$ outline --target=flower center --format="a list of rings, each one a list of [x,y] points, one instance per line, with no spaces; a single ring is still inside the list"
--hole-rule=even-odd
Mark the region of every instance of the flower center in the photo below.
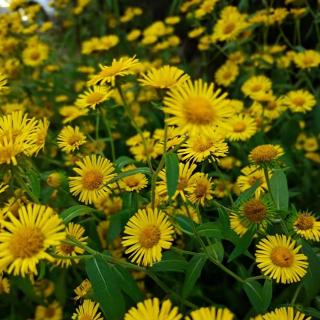
[[[251,151],[251,156],[254,162],[258,163],[265,162],[269,162],[273,160],[277,157],[278,153],[276,149],[271,145],[262,145],[255,148]]]
[[[38,60],[40,57],[40,53],[37,51],[33,51],[30,56],[31,59],[34,60]]]
[[[266,106],[268,108],[266,109],[273,110],[277,108],[277,105],[275,101],[269,101]]]
[[[258,180],[260,186],[263,182],[262,178],[260,177],[254,176],[250,176],[252,177],[249,177],[248,181],[251,186],[253,186]]]
[[[50,307],[48,307],[45,311],[45,317],[48,318],[53,318],[53,317],[55,314],[55,309]]]
[[[159,242],[160,238],[160,231],[158,227],[154,226],[150,226],[144,229],[143,229],[140,235],[139,241],[142,247],[149,249],[151,248]]]
[[[294,256],[291,251],[288,248],[279,246],[274,248],[271,253],[271,259],[274,264],[280,267],[288,268],[288,267],[292,266],[292,265],[294,261]]]
[[[262,221],[266,216],[266,208],[264,204],[259,200],[255,199],[251,199],[253,200],[250,200],[245,204],[243,208],[243,212],[247,218],[251,221],[255,223],[258,223]]]
[[[197,141],[197,144],[194,144],[193,147],[196,152],[203,152],[209,150],[213,145],[212,141]]]
[[[208,187],[207,189],[207,184],[199,182],[198,182],[195,189],[194,193],[195,193],[196,198],[201,198],[206,195],[207,191]]]
[[[302,97],[296,97],[292,99],[293,104],[300,107],[304,105],[305,103],[305,99]]]
[[[87,103],[91,105],[96,104],[102,101],[103,99],[103,94],[99,92],[93,92],[89,94],[86,99]]]
[[[223,75],[223,79],[226,80],[228,80],[232,75],[233,74],[229,71],[225,71]]]
[[[233,131],[237,133],[239,133],[245,131],[246,127],[246,125],[244,121],[238,121],[234,123],[233,126]]]
[[[216,113],[212,105],[209,100],[201,97],[194,97],[186,101],[184,105],[185,116],[188,122],[190,122],[194,124],[203,125],[207,125],[212,123],[216,116]]]
[[[134,176],[132,176],[125,179],[125,184],[129,187],[131,188],[136,187],[139,185],[139,180]]]
[[[100,172],[96,170],[90,170],[85,173],[82,179],[82,183],[85,189],[90,190],[94,190],[100,188],[103,182],[103,174]]]
[[[300,230],[307,230],[312,229],[314,224],[314,220],[313,217],[308,214],[300,214],[298,218],[295,223],[295,226]]]
[[[235,23],[233,22],[229,22],[224,26],[223,33],[226,34],[230,34],[235,28]]]
[[[63,255],[71,255],[73,252],[75,248],[71,245],[65,244],[61,244],[60,247],[61,251],[65,254]]]
[[[177,190],[181,191],[185,189],[187,187],[188,183],[188,179],[184,177],[180,177],[178,183]]]
[[[70,136],[68,139],[68,144],[71,146],[79,146],[79,144],[81,141],[81,139],[82,137],[78,135],[72,135],[74,136]]]
[[[15,259],[19,258],[23,259],[32,257],[38,253],[42,249],[45,238],[41,230],[37,228],[29,227],[25,227],[13,233],[13,235],[9,244],[9,249]]]
[[[251,91],[253,92],[257,92],[261,90],[262,90],[262,85],[260,84],[254,84],[253,86],[252,84]]]

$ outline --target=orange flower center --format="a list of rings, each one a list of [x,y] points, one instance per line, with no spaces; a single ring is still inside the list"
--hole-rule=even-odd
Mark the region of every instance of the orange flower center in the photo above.
[[[250,200],[244,205],[243,210],[244,215],[252,222],[256,223],[260,223],[266,216],[266,208],[264,204],[259,200],[255,199],[251,199],[253,200]]]
[[[230,34],[235,28],[235,23],[233,22],[229,22],[224,26],[223,33],[226,34]]]
[[[41,230],[37,228],[33,227],[25,227],[13,233],[11,240],[9,244],[9,249],[15,259],[20,258],[22,259],[34,257],[43,247],[44,242],[45,238]]]
[[[89,94],[86,98],[86,102],[90,105],[98,104],[99,103],[103,101],[103,99],[104,95],[102,93],[98,92],[93,92]]]
[[[125,183],[128,187],[133,188],[138,186],[140,182],[138,178],[137,180],[137,177],[133,176],[129,176],[131,177],[127,177],[125,180]]]
[[[40,53],[37,51],[33,51],[30,56],[31,59],[34,60],[38,60],[40,57]]]
[[[201,198],[205,196],[207,192],[208,188],[207,184],[203,182],[198,182],[195,189],[194,193],[195,193],[196,198]]]
[[[159,242],[160,238],[160,231],[158,227],[152,225],[142,230],[141,234],[140,235],[139,241],[142,247],[149,249],[151,248]]]
[[[294,256],[291,251],[288,248],[279,246],[279,247],[274,248],[271,253],[271,259],[274,264],[280,267],[286,268],[291,267],[294,261]]]
[[[71,255],[73,252],[75,248],[71,245],[66,244],[62,244],[61,243],[60,248],[64,255]]]
[[[190,98],[185,102],[184,106],[185,116],[188,122],[199,125],[208,125],[212,123],[214,121],[216,117],[216,113],[212,105],[209,100],[202,97],[192,97],[194,98]]]
[[[180,177],[178,183],[177,190],[181,191],[185,189],[187,187],[188,183],[188,179],[185,177]]]
[[[278,153],[277,149],[274,146],[270,145],[262,145],[255,148],[251,151],[251,157],[254,162],[258,163],[265,162],[269,162],[273,160],[277,157]]]
[[[266,109],[273,110],[277,108],[277,105],[275,101],[269,101],[266,106],[268,108]]]
[[[253,86],[252,84],[251,91],[253,92],[257,92],[261,90],[262,90],[262,85],[260,84],[254,84]]]
[[[46,307],[45,313],[45,317],[48,318],[53,318],[53,317],[55,314],[56,313],[54,308],[50,307],[48,307],[47,309]]]
[[[103,182],[103,174],[100,172],[96,170],[92,169],[92,170],[87,171],[84,175],[82,179],[82,183],[85,189],[90,190],[94,190],[100,188]]]
[[[305,103],[305,99],[302,97],[294,97],[292,100],[293,104],[299,107],[302,107]]]
[[[243,121],[238,121],[234,123],[233,126],[233,131],[237,133],[239,133],[245,131],[246,127],[246,123]]]
[[[312,229],[314,224],[314,220],[312,216],[308,214],[300,214],[298,218],[295,223],[295,226],[300,230],[307,230]]]
[[[70,146],[79,146],[80,142],[81,142],[82,136],[74,134],[75,135],[70,136],[68,139],[68,141],[67,141]]]

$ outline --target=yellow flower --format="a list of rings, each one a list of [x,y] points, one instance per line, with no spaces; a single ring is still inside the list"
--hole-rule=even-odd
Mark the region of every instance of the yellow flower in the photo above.
[[[60,241],[64,240],[66,235],[62,221],[56,213],[50,208],[43,205],[33,204],[21,207],[18,211],[18,217],[16,217],[9,211],[8,216],[9,220],[2,222],[4,229],[0,231],[0,270],[17,275],[24,276],[28,274],[37,274],[37,264],[43,259],[51,261],[55,260],[46,251],[49,247],[58,245]]]
[[[125,252],[126,254],[130,254],[130,260],[140,265],[146,266],[150,266],[157,262],[161,261],[162,255],[162,249],[169,249],[172,244],[174,231],[172,226],[168,220],[167,216],[161,210],[148,208],[146,209],[140,209],[128,222],[124,230],[124,235],[122,239],[122,244],[124,247],[128,247]]]
[[[8,279],[2,276],[0,276],[0,295],[3,294],[9,294],[10,292],[10,283]]]
[[[293,225],[293,228],[296,233],[307,240],[320,241],[320,223],[314,215],[309,212],[299,212],[294,218],[292,221]]]
[[[87,299],[83,301],[83,303],[76,310],[76,311],[72,316],[72,320],[103,320],[103,318],[98,310],[99,306],[99,304],[94,302],[94,301]]]
[[[250,24],[246,21],[247,16],[240,13],[236,7],[232,6],[226,6],[222,11],[219,19],[213,28],[212,41],[228,41],[235,40],[241,32],[245,30]]]
[[[262,101],[268,97],[268,91],[270,91],[272,86],[272,83],[270,79],[265,76],[261,75],[259,76],[254,76],[245,81],[241,88],[241,89],[245,96],[249,96],[252,100]]]
[[[179,163],[179,177],[177,189],[175,193],[172,198],[175,199],[180,194],[182,198],[185,202],[186,198],[186,192],[187,188],[191,186],[193,172],[194,172],[196,168],[196,164],[192,164],[191,162],[186,162],[188,163]],[[161,195],[167,195],[167,180],[165,170],[162,170],[159,174],[160,181],[157,184],[157,192]]]
[[[235,233],[241,237],[248,231],[248,226],[245,221],[240,218],[240,216],[234,213],[231,213],[229,217],[230,221],[230,227]]]
[[[248,189],[252,187],[258,180],[258,186],[255,192],[255,196],[258,197],[267,190],[267,185],[263,169],[260,169],[256,166],[247,166],[241,170],[242,175],[237,178],[237,185],[239,188],[241,192],[243,192]],[[271,170],[269,173],[269,177],[271,177]]]
[[[107,194],[99,197],[98,197],[96,201],[94,201],[94,205],[97,210],[104,212],[105,215],[112,215],[116,213],[122,209],[123,200],[119,197],[111,197]]]
[[[179,320],[183,317],[179,312],[177,307],[172,307],[172,304],[170,300],[166,300],[161,303],[158,298],[151,298],[153,299],[148,299],[138,303],[136,307],[132,307],[124,316],[124,320]]]
[[[302,69],[307,69],[311,68],[318,67],[320,63],[320,53],[314,50],[308,50],[294,54],[294,62],[297,66],[298,67]]]
[[[75,288],[74,292],[76,295],[75,300],[78,300],[85,297],[92,289],[92,286],[89,280],[87,279],[83,280],[85,281],[80,282],[82,283],[77,287]]]
[[[226,99],[225,101],[226,94],[220,95],[221,91],[220,89],[214,91],[214,86],[211,82],[210,86],[201,79],[194,82],[188,80],[182,85],[170,90],[164,100],[164,112],[172,117],[168,118],[167,121],[169,125],[176,125],[182,133],[187,133],[190,135],[208,133],[211,129],[220,125],[225,122],[226,119],[232,115],[232,110],[228,107]]]
[[[260,268],[264,275],[269,276],[278,283],[284,283],[282,284],[297,282],[307,273],[308,263],[307,258],[304,254],[298,253],[301,247],[302,246],[296,246],[296,242],[289,237],[282,235],[277,235],[273,236],[269,235],[258,243],[256,253],[255,253],[257,265]]]
[[[57,139],[59,148],[60,148],[65,152],[69,153],[74,152],[74,151],[80,149],[78,148],[86,142],[86,138],[85,136],[80,130],[77,126],[74,128],[70,126],[65,126],[60,132]]]
[[[42,64],[48,57],[49,52],[49,48],[46,44],[42,43],[38,42],[40,43],[35,43],[31,44],[25,49],[23,50],[22,54],[22,58],[25,65],[33,67],[36,67]]]
[[[185,317],[185,320],[231,320],[236,319],[234,315],[230,310],[226,308],[206,307],[202,307],[202,308],[195,310],[190,313],[190,318],[189,316]]]
[[[250,154],[249,155],[249,160],[253,163],[258,164],[256,165],[263,164],[267,164],[277,159],[283,155],[284,151],[281,146],[277,145],[266,144],[264,145],[260,145],[251,150]]]
[[[295,311],[293,307],[280,307],[282,308],[277,308],[273,311],[269,312],[265,314],[259,319],[261,320],[310,320],[313,318],[307,316],[303,313],[299,311]],[[260,320],[256,319],[254,320]]]
[[[95,85],[99,84],[102,85],[106,83],[110,83],[113,87],[115,84],[116,77],[120,77],[131,74],[134,74],[136,69],[140,64],[138,60],[135,56],[131,58],[123,57],[118,60],[113,59],[111,66],[107,66],[99,65],[101,71],[96,75],[92,76],[88,83],[90,85]]]
[[[64,243],[60,243],[55,249],[57,255],[65,257],[72,257],[72,261],[71,259],[56,259],[55,264],[62,267],[68,267],[72,265],[74,263],[79,263],[79,259],[73,259],[78,255],[80,255],[84,253],[84,249],[83,249],[79,247]],[[73,224],[72,222],[68,224],[66,228],[66,234],[68,239],[68,237],[72,238],[85,245],[87,244],[86,239],[87,241],[87,237],[84,234],[85,230],[81,225],[77,224]]]
[[[248,115],[242,114],[238,115],[236,115],[231,118],[230,119],[227,123],[226,126],[226,138],[230,140],[231,141],[244,141],[248,140],[256,133],[257,129],[256,121]]]
[[[187,142],[182,145],[178,152],[182,156],[182,160],[189,160],[197,162],[201,162],[210,157],[216,159],[223,157],[225,157],[228,152],[228,146],[225,142],[221,135],[212,130],[212,133],[209,135],[201,134],[192,136],[188,138]]]
[[[145,175],[141,173],[137,173],[123,178],[119,180],[119,186],[122,190],[130,192],[134,191],[139,192],[147,186],[148,182],[148,181]],[[133,165],[130,165],[126,167],[121,171],[127,172],[126,171],[135,169],[137,168]]]
[[[64,106],[59,109],[59,112],[64,118],[62,122],[64,124],[72,121],[80,117],[88,114],[88,109],[81,109],[75,106]]]
[[[211,13],[213,11],[218,0],[204,0],[200,5],[198,9],[196,10],[195,11],[195,17],[199,19],[200,18],[201,18],[207,14]]]
[[[198,37],[205,31],[205,27],[198,27],[188,32],[188,37],[190,38],[194,38]]]
[[[91,155],[83,158],[83,160],[77,162],[77,167],[73,169],[79,176],[69,178],[69,182],[70,190],[73,195],[78,196],[80,201],[86,204],[90,204],[94,202],[101,196],[105,195],[110,192],[108,188],[105,184],[117,175],[114,173],[114,168],[111,162],[107,159],[101,156]]]
[[[90,88],[82,94],[80,94],[78,98],[74,104],[80,108],[85,108],[89,107],[93,109],[99,104],[100,104],[107,100],[112,96],[113,92],[113,90],[105,86],[92,86],[94,87]]]
[[[173,66],[166,65],[158,69],[155,68],[150,70],[145,74],[142,74],[142,78],[139,80],[143,85],[161,89],[170,88],[181,85],[190,78],[188,75],[178,68]]]
[[[39,305],[36,307],[35,314],[35,320],[62,320],[63,318],[62,308],[59,304],[58,302],[54,301],[54,302],[50,304],[46,307],[46,306]]]
[[[227,87],[233,83],[236,79],[239,73],[239,68],[237,64],[233,62],[229,61],[228,61],[224,64],[216,71],[215,76],[215,80],[218,85],[221,85]]]
[[[138,29],[134,29],[132,30],[127,35],[127,40],[131,42],[131,41],[135,41],[141,34],[141,31]]]
[[[209,175],[202,173],[198,172],[192,177],[190,186],[186,189],[187,193],[188,193],[187,197],[190,202],[194,204],[199,204],[203,206],[204,206],[206,202],[207,202],[213,198],[212,181],[210,180],[213,180],[207,176]]]
[[[293,112],[300,112],[304,113],[311,110],[316,104],[316,100],[314,96],[306,90],[295,90],[288,92],[284,98],[284,104]]]

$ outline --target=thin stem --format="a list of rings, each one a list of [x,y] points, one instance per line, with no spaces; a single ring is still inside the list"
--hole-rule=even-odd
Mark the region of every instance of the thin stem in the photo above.
[[[291,305],[294,305],[297,299],[302,288],[302,286],[303,285],[299,284],[296,289],[294,293],[293,297],[291,301]]]

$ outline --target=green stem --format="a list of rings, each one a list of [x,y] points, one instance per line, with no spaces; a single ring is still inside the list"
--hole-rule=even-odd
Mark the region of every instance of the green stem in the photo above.
[[[114,141],[112,135],[112,133],[109,121],[107,119],[107,115],[104,115],[102,119],[103,122],[107,131],[108,135],[110,139],[109,142],[110,142],[111,152],[112,161],[115,162],[116,157],[115,152],[115,148]]]
[[[294,305],[297,299],[302,288],[302,286],[303,285],[299,284],[296,289],[294,293],[293,297],[291,301],[291,305]]]

